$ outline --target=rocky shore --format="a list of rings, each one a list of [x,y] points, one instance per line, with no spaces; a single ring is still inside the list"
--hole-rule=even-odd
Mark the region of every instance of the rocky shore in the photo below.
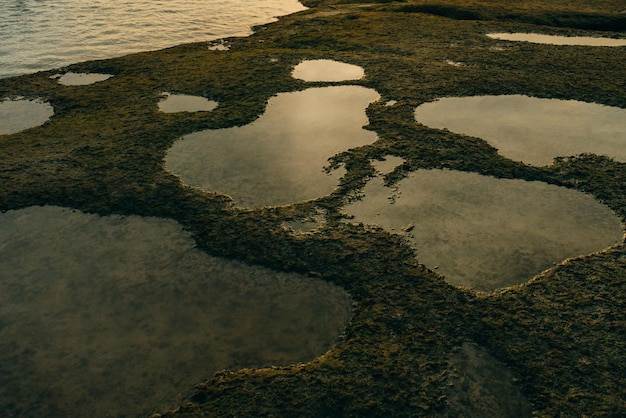
[[[442,0],[372,1],[306,0],[309,9],[259,27],[251,37],[224,39],[225,48],[210,48],[207,43],[191,43],[163,50],[76,64],[67,68],[0,80],[0,98],[40,98],[54,106],[54,117],[42,126],[0,137],[0,211],[55,204],[89,213],[152,216],[175,219],[193,234],[197,246],[211,255],[235,259],[281,271],[304,273],[343,286],[354,299],[353,319],[333,349],[305,364],[221,372],[199,383],[187,402],[159,416],[452,416],[624,416],[626,412],[626,247],[621,245],[565,261],[531,279],[523,285],[485,294],[453,286],[419,263],[419,257],[403,238],[380,229],[344,223],[340,208],[375,173],[371,162],[386,156],[402,157],[405,162],[385,178],[391,184],[418,169],[451,169],[510,179],[540,181],[589,193],[626,220],[626,164],[606,157],[588,154],[559,156],[549,166],[537,167],[506,159],[484,140],[416,124],[413,110],[422,103],[446,96],[521,94],[535,97],[576,100],[626,108],[626,47],[606,48],[544,45],[490,39],[487,32],[532,32],[552,35],[626,37],[626,12],[623,1],[478,1]],[[332,83],[306,83],[290,76],[294,66],[306,59],[331,59],[363,67],[365,78],[342,83],[375,89],[382,98],[368,107],[369,128],[379,136],[377,142],[336,155],[331,164],[345,166],[347,173],[334,193],[316,200],[280,207],[246,210],[235,207],[229,197],[185,186],[178,177],[163,169],[166,152],[178,138],[194,131],[246,125],[262,114],[268,99],[274,95]],[[478,390],[466,378],[473,357],[475,365],[491,359],[509,372],[515,389],[506,393],[490,386],[488,377]],[[163,113],[157,107],[163,92],[203,96],[220,104],[211,112]],[[67,72],[111,74],[109,80],[85,86],[63,86],[53,76]],[[305,220],[324,212],[325,224],[313,233],[295,234],[282,226],[285,221]]]

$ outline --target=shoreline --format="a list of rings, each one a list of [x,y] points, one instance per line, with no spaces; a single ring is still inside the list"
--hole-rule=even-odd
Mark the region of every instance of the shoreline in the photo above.
[[[282,1],[268,0],[259,0],[255,7],[248,7],[244,1],[233,1],[227,5],[214,0],[207,0],[206,4],[200,4],[189,1],[181,1],[174,5],[151,6],[147,3],[135,2],[134,7],[127,9],[115,4],[97,4],[89,6],[77,4],[71,7],[71,2],[61,1],[53,5],[0,5],[0,12],[9,15],[3,29],[13,35],[3,40],[4,44],[0,44],[0,79],[66,67],[79,62],[110,59],[135,53],[156,51],[190,42],[211,42],[227,37],[245,37],[253,33],[254,26],[274,22],[281,16],[304,10],[302,3],[297,0]],[[109,16],[109,21],[106,25],[99,20],[103,16]],[[28,19],[27,25],[18,26],[17,22]],[[81,31],[74,31],[75,27],[80,27]]]

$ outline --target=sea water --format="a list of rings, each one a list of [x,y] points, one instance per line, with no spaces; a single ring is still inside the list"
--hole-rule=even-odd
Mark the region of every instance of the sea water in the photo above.
[[[2,0],[0,6],[0,78],[56,68],[82,61],[109,58],[147,50],[154,50],[189,42],[207,41],[234,36],[248,36],[252,26],[270,22],[277,17],[306,9],[296,0],[88,0]]]

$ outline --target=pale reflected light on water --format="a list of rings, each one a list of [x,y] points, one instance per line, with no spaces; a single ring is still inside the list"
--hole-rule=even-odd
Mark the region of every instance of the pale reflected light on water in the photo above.
[[[302,62],[295,67],[292,73],[294,78],[310,82],[335,82],[362,79],[365,75],[364,69],[356,65],[330,60],[321,59],[319,60],[307,60]]]
[[[257,120],[247,126],[197,132],[185,136],[173,144],[166,156],[166,168],[181,177],[184,183],[209,191],[231,196],[237,205],[250,208],[291,204],[324,196],[332,192],[344,171],[340,169],[327,173],[323,170],[331,156],[342,151],[372,143],[377,140],[377,134],[361,128],[368,123],[365,110],[370,103],[378,100],[379,96],[374,90],[358,86],[333,86],[280,94],[270,99],[265,113]]]
[[[0,5],[0,77],[4,77],[55,68],[86,60],[108,58],[148,50],[154,50],[189,42],[204,41],[233,36],[245,36],[251,33],[251,26],[270,22],[276,17],[306,9],[296,0],[178,0],[174,1],[156,0],[68,0],[38,1],[34,0],[12,1],[3,0]]]
[[[531,33],[492,33],[486,35],[490,38],[509,41],[556,45],[579,46],[614,47],[622,47],[626,46],[626,39],[620,39],[599,37],[581,36],[564,36],[550,35]]]
[[[616,214],[587,194],[541,182],[501,179],[470,173],[447,170],[418,170],[402,180],[393,188],[383,186],[382,178],[374,177],[363,190],[364,198],[345,206],[345,213],[354,217],[351,221],[379,225],[392,232],[403,234],[417,251],[417,260],[441,274],[452,284],[487,291],[524,283],[540,272],[568,258],[600,251],[612,245],[622,242],[623,232],[620,221]]]
[[[203,97],[183,94],[174,94],[165,92],[163,95],[164,97],[159,101],[158,106],[159,110],[165,113],[189,112],[212,111],[218,106],[217,102],[209,100]]]
[[[36,99],[17,99],[13,100],[0,98],[0,135],[13,134],[23,130],[41,125],[47,121],[54,115],[54,109],[50,104]]]
[[[79,86],[88,85],[104,81],[112,77],[113,76],[109,74],[91,73],[78,73],[68,72],[64,74],[59,74],[50,78],[57,78],[59,84],[67,86]]]
[[[422,104],[415,109],[415,120],[431,128],[446,129],[456,133],[482,138],[495,147],[502,156],[529,164],[541,166],[550,164],[555,157],[576,155],[582,153],[590,153],[608,156],[626,163],[626,109],[572,100],[545,99],[520,95],[504,95],[498,96],[449,97]]]
[[[57,207],[33,207],[0,214],[0,415],[5,416],[34,417],[65,417],[144,416],[179,403],[192,394],[194,385],[225,368],[258,367],[308,361],[322,354],[334,344],[351,317],[351,299],[345,291],[329,283],[295,274],[279,273],[263,268],[209,256],[195,249],[193,240],[172,220],[135,217],[99,217]]]

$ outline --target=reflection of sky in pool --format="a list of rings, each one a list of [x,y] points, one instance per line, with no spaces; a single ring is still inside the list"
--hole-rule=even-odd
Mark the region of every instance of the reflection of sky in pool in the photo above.
[[[164,98],[158,102],[159,110],[166,113],[187,112],[210,111],[214,110],[218,106],[217,102],[208,100],[207,98],[199,96],[180,94],[164,93]]]
[[[333,86],[280,94],[270,99],[265,113],[257,120],[246,126],[215,130],[207,130],[187,135],[173,144],[166,156],[166,168],[181,177],[186,184],[210,191],[230,195],[239,206],[248,207],[277,206],[313,199],[329,194],[337,185],[343,170],[336,170],[327,174],[323,168],[328,164],[328,158],[339,152],[374,142],[377,138],[376,134],[362,128],[368,121],[364,111],[369,104],[380,97],[374,90],[358,86]]]
[[[370,180],[363,191],[365,198],[345,206],[345,213],[354,216],[354,222],[380,225],[390,231],[404,233],[417,251],[418,260],[430,268],[436,268],[452,283],[481,290],[490,290],[522,283],[549,267],[568,258],[595,252],[622,241],[623,233],[619,220],[614,213],[588,195],[576,191],[539,182],[499,179],[466,172],[434,170],[418,170],[399,182],[396,191],[383,186],[380,176]]]
[[[319,60],[306,60],[297,65],[292,73],[294,78],[310,82],[335,82],[361,79],[365,75],[362,67],[332,60],[321,59]]]
[[[39,100],[15,99],[17,100],[5,99],[0,101],[0,134],[10,134],[19,132],[23,130],[41,125],[47,121],[54,113],[54,109],[49,103],[45,103]]]
[[[543,44],[581,46],[594,46],[613,47],[626,46],[626,39],[618,39],[598,37],[572,36],[563,36],[549,35],[530,33],[492,33],[487,35],[488,37],[501,40],[512,41],[522,41]]]
[[[175,221],[152,218],[128,217],[99,217],[56,207],[33,207],[0,214],[0,410],[11,403],[16,416],[147,416],[157,408],[166,408],[181,401],[193,391],[193,386],[221,369],[287,364],[311,359],[325,352],[336,339],[349,320],[351,302],[346,292],[325,282],[294,274],[286,274],[209,256],[194,249],[194,242]]]
[[[513,160],[535,165],[549,165],[556,156],[568,156],[584,153],[607,155],[620,161],[626,161],[626,109],[570,100],[543,99],[519,95],[506,95],[502,96],[481,96],[444,98],[418,106],[415,111],[415,120],[432,128],[447,129],[454,132],[481,138],[497,148],[500,154]]]
[[[58,78],[58,82],[63,85],[70,86],[88,85],[107,80],[113,76],[109,74],[93,73],[78,73],[68,72],[62,75],[54,76],[51,78]]]

